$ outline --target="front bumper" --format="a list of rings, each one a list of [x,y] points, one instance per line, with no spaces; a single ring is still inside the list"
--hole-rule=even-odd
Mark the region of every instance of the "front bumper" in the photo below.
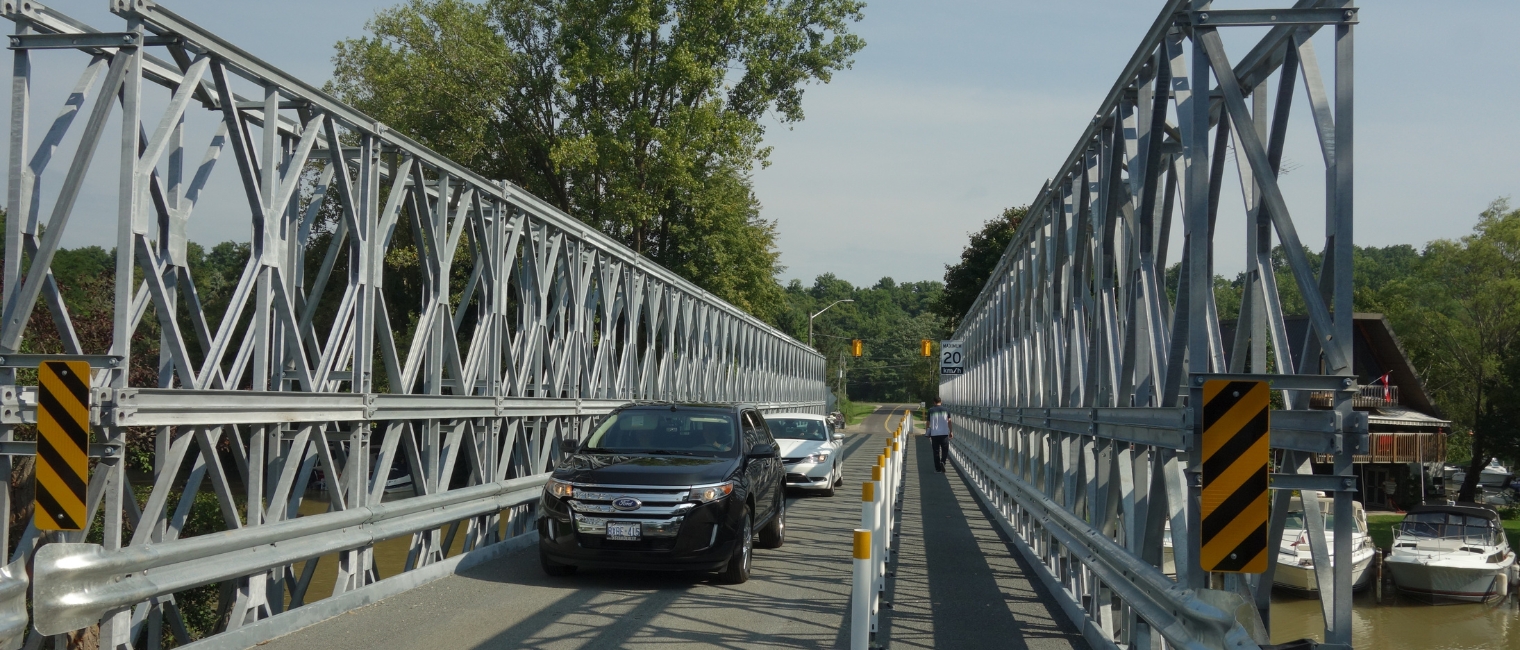
[[[731,495],[717,501],[652,515],[621,512],[577,512],[571,501],[545,496],[541,504],[541,515],[538,520],[539,548],[550,560],[561,564],[590,568],[708,571],[723,569],[733,555],[741,530],[731,506],[737,495]],[[638,522],[641,526],[641,539],[636,541],[610,540],[606,538],[606,523],[610,522]]]
[[[786,488],[793,489],[816,490],[825,490],[833,485],[833,460],[831,458],[821,463],[798,462],[790,464],[785,464],[785,474],[784,483]]]

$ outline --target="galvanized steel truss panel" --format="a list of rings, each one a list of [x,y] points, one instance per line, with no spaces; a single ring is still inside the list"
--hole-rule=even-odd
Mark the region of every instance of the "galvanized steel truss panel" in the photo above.
[[[1365,415],[1352,411],[1352,38],[1358,10],[1341,0],[1303,0],[1286,9],[1213,10],[1207,0],[1168,1],[1065,163],[1036,197],[1027,216],[955,337],[965,340],[966,374],[945,380],[940,393],[957,417],[956,455],[1096,647],[1214,647],[1252,645],[1253,618],[1235,612],[1256,610],[1267,624],[1272,576],[1209,575],[1199,568],[1200,416],[1195,410],[1205,378],[1233,377],[1269,380],[1283,396],[1272,416],[1271,444],[1281,461],[1275,487],[1333,492],[1336,534],[1330,549],[1316,508],[1307,509],[1330,646],[1350,645],[1351,562],[1329,566],[1329,556],[1351,557],[1351,457],[1366,441]],[[1326,218],[1322,268],[1313,270],[1277,180],[1295,96],[1310,114],[1324,162]],[[1214,256],[1242,250],[1247,270],[1243,304],[1231,354],[1226,355],[1213,291]],[[1274,240],[1284,247],[1291,277],[1308,306],[1309,338],[1288,341],[1271,255]],[[1236,165],[1246,221],[1244,242],[1216,242],[1215,229],[1226,164]],[[1231,63],[1222,44],[1224,33],[1239,25],[1268,26],[1268,32],[1239,63]],[[1310,38],[1322,29],[1333,32],[1333,81],[1328,91]],[[1275,489],[1267,552],[1274,559],[1291,491]],[[1334,454],[1334,476],[1304,477],[1314,453]],[[1180,277],[1171,295],[1164,281],[1169,252],[1180,253]],[[1310,389],[1335,394],[1333,410],[1308,410]],[[1167,251],[1174,219],[1181,221],[1181,251]],[[1176,579],[1161,571],[1167,550],[1175,552]]]
[[[221,644],[242,647],[441,575],[464,559],[513,545],[531,528],[533,504],[561,439],[579,437],[591,420],[630,400],[747,402],[766,410],[823,411],[824,360],[808,348],[509,183],[484,179],[150,1],[114,0],[126,29],[105,34],[37,3],[0,2],[15,26],[9,184],[0,357],[2,451],[22,455],[32,448],[14,440],[15,427],[35,423],[36,387],[15,385],[33,311],[47,309],[68,355],[96,354],[94,417],[101,441],[87,499],[91,518],[103,517],[103,544],[83,544],[84,532],[46,539],[29,525],[0,576],[0,636],[17,643],[26,630],[26,561],[36,555],[32,649],[52,635],[100,623],[103,646],[158,648],[165,634],[189,642],[174,593],[201,584],[223,583]],[[114,310],[110,350],[84,350],[51,268],[97,150],[112,140],[120,163]],[[186,230],[213,173],[235,175],[251,228],[250,256],[224,314],[206,313],[188,260]],[[66,74],[59,55],[37,56],[40,49],[69,49],[79,82],[41,141],[31,139],[33,74]],[[141,500],[125,474],[124,443],[128,427],[142,427],[156,438],[153,484]],[[146,317],[155,319],[161,336],[156,387],[129,386],[130,345]],[[214,493],[229,534],[181,538],[192,502],[202,492]],[[386,256],[415,254],[404,280],[420,286],[421,305],[386,304]],[[412,539],[404,572],[381,581],[373,556],[373,542],[399,536]],[[334,597],[314,606],[304,602],[318,557],[334,555],[338,574]],[[393,466],[406,468],[416,496],[381,503]],[[198,106],[217,124],[208,143],[188,143],[186,122]],[[324,200],[341,212],[325,250],[311,248]],[[320,475],[329,512],[299,517],[298,508]],[[391,326],[400,314],[416,320],[409,342]],[[67,164],[62,184],[43,187],[43,172]],[[414,246],[398,252],[396,230],[409,230]],[[318,315],[318,306],[337,300],[333,315]],[[466,556],[446,557],[459,538]]]

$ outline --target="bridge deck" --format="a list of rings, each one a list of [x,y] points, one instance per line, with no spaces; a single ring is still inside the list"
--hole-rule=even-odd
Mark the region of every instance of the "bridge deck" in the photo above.
[[[886,428],[897,421],[884,407],[846,438],[846,486],[836,497],[790,496],[787,543],[779,550],[757,550],[753,578],[742,586],[722,585],[702,574],[583,571],[570,578],[548,578],[538,569],[536,553],[522,551],[261,645],[268,650],[355,648],[611,648],[634,647],[741,648],[842,648],[848,646],[848,605],[851,567],[850,530],[859,525],[858,486],[880,448]],[[945,474],[934,473],[926,442],[916,438],[911,446],[896,579],[888,583],[888,596],[897,609],[884,610],[877,642],[888,648],[1081,648],[1085,645],[1037,586],[1025,579],[1019,562],[952,468]]]

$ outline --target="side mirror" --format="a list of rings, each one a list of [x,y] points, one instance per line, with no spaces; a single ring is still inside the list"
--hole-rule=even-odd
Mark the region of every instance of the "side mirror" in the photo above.
[[[840,442],[844,439],[844,435],[842,433],[834,432],[831,437],[832,441],[836,442]]]
[[[567,455],[576,453],[580,446],[580,441],[568,438],[559,440],[559,448],[562,453]]]
[[[761,443],[752,447],[748,455],[751,458],[769,458],[777,455],[778,450],[774,445],[766,443]]]

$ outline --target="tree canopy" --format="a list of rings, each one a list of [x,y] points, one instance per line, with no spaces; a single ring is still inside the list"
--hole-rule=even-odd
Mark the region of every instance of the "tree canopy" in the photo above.
[[[1471,431],[1471,466],[1458,498],[1472,501],[1480,469],[1496,456],[1512,461],[1520,458],[1520,367],[1520,212],[1501,198],[1481,213],[1472,233],[1458,240],[1438,240],[1429,243],[1418,257],[1409,261],[1412,273],[1388,281],[1379,289],[1357,294],[1361,307],[1376,308],[1388,313],[1429,388],[1454,423]]]
[[[786,288],[788,310],[781,320],[782,330],[805,342],[808,336],[808,316],[843,298],[854,302],[838,304],[813,320],[814,345],[827,359],[826,378],[836,393],[854,400],[881,401],[927,401],[937,395],[939,380],[937,358],[921,356],[920,342],[926,338],[936,343],[950,333],[941,317],[933,309],[942,297],[943,285],[936,281],[899,283],[886,276],[870,287],[858,287],[829,273],[818,276],[810,288],[795,279]],[[858,358],[851,356],[850,341],[862,339],[863,355]]]
[[[342,99],[478,172],[515,183],[725,299],[763,318],[774,319],[784,309],[773,223],[763,219],[749,181],[752,169],[766,164],[762,119],[768,115],[783,123],[801,121],[804,84],[828,82],[865,44],[848,27],[862,18],[862,1],[830,0],[613,2],[590,0],[411,0],[379,13],[368,25],[371,35],[338,43],[332,88]]]
[[[973,306],[983,286],[991,275],[1028,211],[1026,206],[1006,208],[1001,214],[985,223],[980,231],[972,233],[959,261],[946,267],[944,278],[944,291],[934,305],[934,312],[944,318],[951,332],[958,326],[961,319]]]

